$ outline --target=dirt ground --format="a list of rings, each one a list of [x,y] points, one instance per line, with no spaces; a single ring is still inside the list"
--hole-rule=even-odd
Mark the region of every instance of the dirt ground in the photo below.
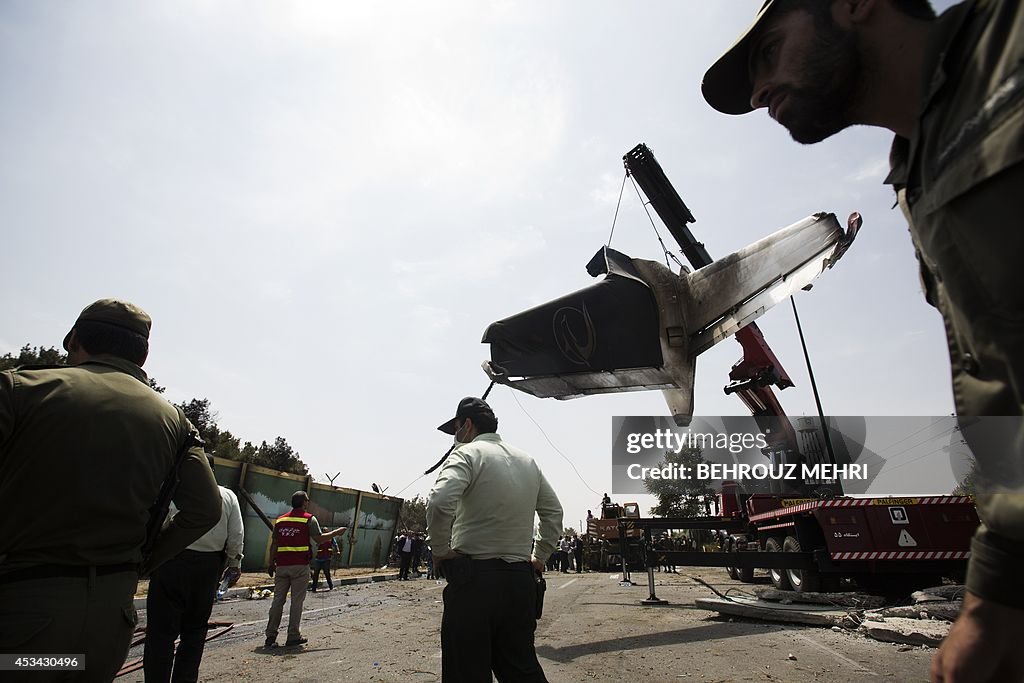
[[[273,584],[273,579],[268,576],[265,572],[257,573],[243,573],[234,587],[243,587],[268,586]],[[332,577],[339,578],[346,578],[372,575],[379,572],[376,570],[364,568],[355,568],[347,569],[344,568],[332,570]],[[136,593],[136,597],[144,597],[148,591],[148,580],[140,580]],[[389,571],[385,569],[379,571]]]
[[[703,681],[714,682],[765,681],[792,683],[863,681],[925,682],[933,649],[879,643],[855,632],[723,617],[694,607],[694,600],[714,594],[692,578],[702,578],[722,593],[746,592],[751,586],[728,580],[723,570],[690,568],[675,574],[656,574],[658,596],[671,604],[647,608],[639,602],[649,596],[644,576],[634,575],[637,586],[620,586],[618,575],[602,573],[549,574],[544,616],[537,625],[536,647],[547,677],[553,683],[640,681],[647,682]],[[421,579],[405,582],[390,581],[347,586],[306,595],[301,633],[310,641],[303,647],[262,649],[269,600],[232,599],[216,604],[211,619],[233,623],[232,629],[208,642],[201,670],[202,681],[440,681],[439,631],[443,582]],[[140,672],[122,677],[120,681],[142,681]],[[141,656],[142,648],[137,646],[128,661]]]

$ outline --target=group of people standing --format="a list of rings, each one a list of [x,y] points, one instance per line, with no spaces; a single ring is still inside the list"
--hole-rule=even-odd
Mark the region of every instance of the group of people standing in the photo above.
[[[549,571],[559,571],[564,574],[573,571],[579,573],[583,572],[585,541],[576,534],[567,534],[557,538],[556,549],[548,560],[546,566]]]
[[[418,577],[422,575],[419,566],[423,561],[428,579],[434,579],[434,570],[432,550],[425,540],[424,534],[406,530],[395,539],[394,552],[398,555],[399,563],[399,580],[410,580],[410,572]]]
[[[798,143],[815,144],[855,124],[881,127],[894,132],[888,179],[909,226],[927,301],[940,310],[946,332],[956,412],[966,427],[973,417],[1012,416],[1010,437],[989,444],[963,431],[979,463],[978,512],[984,523],[974,538],[962,611],[932,663],[932,682],[1008,681],[1024,679],[1020,626],[1024,619],[1024,590],[1018,576],[1024,559],[1024,500],[1020,477],[1024,455],[1024,325],[1024,287],[1017,257],[1024,249],[1024,231],[1016,228],[1024,179],[1024,5],[1016,0],[966,0],[937,16],[927,0],[766,0],[752,24],[705,74],[701,91],[711,107],[733,116],[764,108]],[[173,559],[156,577],[160,591],[172,592],[189,564],[212,578],[212,566],[231,561],[229,548],[193,551],[218,553],[217,561],[182,554],[223,519],[224,499],[201,447],[190,444],[191,426],[183,413],[154,392],[142,367],[148,356],[151,318],[133,304],[105,298],[85,308],[64,340],[68,366],[21,368],[0,373],[0,500],[14,513],[0,516],[0,625],[0,654],[71,652],[86,654],[85,680],[112,680],[125,658],[137,621],[133,599],[139,580]],[[562,530],[562,506],[532,457],[501,440],[493,412],[483,399],[466,398],[442,429],[460,444],[446,460],[430,493],[426,518],[439,572],[447,578],[441,628],[443,681],[509,680],[545,681],[533,643],[542,573]],[[274,647],[287,591],[293,595],[287,645],[305,643],[298,628],[313,548],[345,530],[322,531],[298,492],[288,513],[277,519],[270,572],[277,575],[265,645]],[[147,519],[165,480],[176,479],[178,513],[147,543]],[[47,484],[47,516],[36,514],[41,481]]]

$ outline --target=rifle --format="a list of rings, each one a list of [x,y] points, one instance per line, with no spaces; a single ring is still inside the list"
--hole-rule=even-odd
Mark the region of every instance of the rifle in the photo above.
[[[157,498],[149,510],[149,517],[146,528],[146,537],[142,549],[143,567],[147,564],[165,520],[168,514],[170,505],[180,482],[179,469],[189,450],[195,446],[204,446],[205,442],[194,427],[185,419],[185,423],[191,427],[181,447],[175,457],[172,468],[163,482]],[[184,418],[184,413],[179,410],[179,414]]]

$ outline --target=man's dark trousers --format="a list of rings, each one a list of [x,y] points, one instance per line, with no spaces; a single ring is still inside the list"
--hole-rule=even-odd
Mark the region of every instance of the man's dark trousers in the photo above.
[[[174,681],[197,681],[210,616],[219,578],[225,562],[224,552],[201,552],[186,550],[158,568],[151,577],[147,597],[147,618],[144,657],[144,670],[147,683],[172,680],[172,664]],[[176,655],[174,651],[174,641],[180,636],[180,641]]]
[[[412,552],[399,551],[400,559],[400,566],[399,579],[407,579],[409,575],[409,571],[412,557]]]
[[[492,672],[500,683],[547,683],[534,648],[536,586],[533,567],[528,562],[508,563],[498,560],[473,561],[475,574],[467,583],[456,585],[450,582],[444,589],[444,610],[441,629],[442,651],[442,683],[490,683]]]

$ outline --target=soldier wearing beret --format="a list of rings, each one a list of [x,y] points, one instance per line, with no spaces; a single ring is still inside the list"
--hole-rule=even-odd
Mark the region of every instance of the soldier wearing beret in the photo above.
[[[202,448],[191,447],[181,464],[175,502],[179,512],[157,538],[144,567],[142,553],[150,510],[193,428],[182,413],[153,390],[142,367],[147,357],[151,318],[139,308],[125,301],[102,299],[85,308],[64,340],[69,365],[53,367],[23,367],[0,373],[0,496],[6,511],[0,518],[0,654],[84,655],[84,670],[73,674],[70,680],[111,681],[126,657],[137,619],[133,601],[139,576],[178,553],[216,524],[221,514],[221,497]],[[32,681],[63,679],[67,672],[31,672]]]
[[[1020,229],[1021,190],[1024,184],[1024,4],[1017,0],[967,0],[937,17],[927,0],[767,0],[751,26],[707,72],[701,89],[708,103],[725,114],[743,114],[762,107],[800,143],[814,144],[854,124],[884,127],[896,134],[890,152],[891,171],[887,179],[909,224],[927,300],[943,315],[950,354],[953,392],[961,429],[979,464],[978,510],[983,524],[974,538],[962,613],[933,661],[931,674],[934,681],[1024,681],[1024,650],[1020,646],[1020,624],[1024,623],[1024,586],[1019,577],[1024,559],[1024,277],[1018,261],[1024,250],[1024,230]]]

